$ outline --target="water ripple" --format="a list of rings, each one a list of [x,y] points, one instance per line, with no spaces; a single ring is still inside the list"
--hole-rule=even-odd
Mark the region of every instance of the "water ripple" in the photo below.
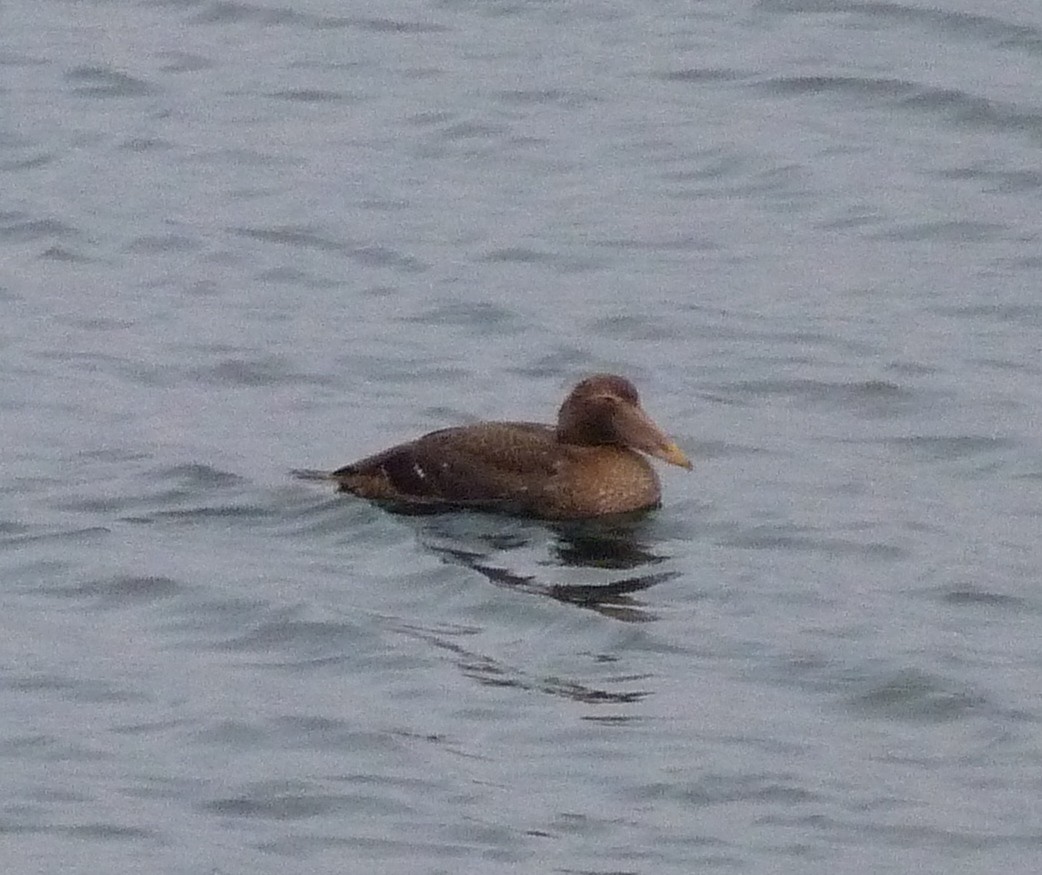
[[[301,248],[308,248],[341,253],[360,264],[371,267],[388,267],[407,272],[423,272],[429,266],[419,259],[406,255],[384,246],[376,245],[358,245],[330,238],[313,228],[297,226],[284,226],[273,228],[255,228],[243,227],[226,229],[231,233],[258,240]]]
[[[934,723],[960,720],[980,711],[987,701],[984,696],[965,685],[930,674],[911,669],[897,672],[888,677],[880,679],[867,679],[861,684],[864,688],[847,699],[849,707],[866,715],[896,720]]]
[[[79,66],[65,73],[65,79],[75,85],[73,91],[77,94],[90,97],[111,98],[140,97],[151,94],[156,88],[145,81],[130,75],[108,67],[92,66]]]

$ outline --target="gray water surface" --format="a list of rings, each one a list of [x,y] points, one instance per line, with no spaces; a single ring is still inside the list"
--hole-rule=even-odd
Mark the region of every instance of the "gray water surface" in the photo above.
[[[1034,2],[480,2],[15,2],[0,11],[0,775],[0,864],[7,873],[684,873],[1036,873],[1042,856],[1042,356],[1042,7]],[[575,379],[601,369],[632,377],[650,412],[697,461],[694,473],[662,469],[664,507],[642,518],[565,526],[475,514],[404,517],[290,478],[289,469],[332,467],[430,429],[485,418],[549,419]]]

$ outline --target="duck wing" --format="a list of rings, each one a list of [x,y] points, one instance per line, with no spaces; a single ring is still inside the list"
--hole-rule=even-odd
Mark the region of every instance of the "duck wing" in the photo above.
[[[554,427],[535,423],[503,422],[478,424],[435,431],[413,441],[395,446],[332,472],[330,478],[338,481],[340,489],[368,498],[407,504],[438,505],[446,504],[523,509],[544,493],[568,457],[568,449],[558,442]]]

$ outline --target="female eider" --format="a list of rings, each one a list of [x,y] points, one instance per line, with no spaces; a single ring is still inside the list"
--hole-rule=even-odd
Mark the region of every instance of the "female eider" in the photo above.
[[[580,519],[652,508],[660,503],[660,481],[643,453],[688,469],[693,466],[681,449],[660,430],[640,406],[637,391],[628,379],[602,373],[580,381],[560,406],[556,426],[523,422],[487,422],[438,430],[330,472],[298,472],[302,477],[335,480],[340,490],[410,510],[473,507],[549,519]]]

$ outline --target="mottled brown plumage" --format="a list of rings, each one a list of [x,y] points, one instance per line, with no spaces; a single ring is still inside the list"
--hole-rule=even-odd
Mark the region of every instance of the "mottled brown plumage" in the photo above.
[[[686,468],[692,467],[684,453],[654,424],[640,406],[636,390],[627,379],[602,373],[585,379],[574,388],[560,408],[556,426],[522,422],[489,422],[435,431],[320,476],[337,481],[339,489],[366,498],[418,509],[467,506],[552,519],[577,519],[656,507],[661,499],[658,478],[643,453]]]

